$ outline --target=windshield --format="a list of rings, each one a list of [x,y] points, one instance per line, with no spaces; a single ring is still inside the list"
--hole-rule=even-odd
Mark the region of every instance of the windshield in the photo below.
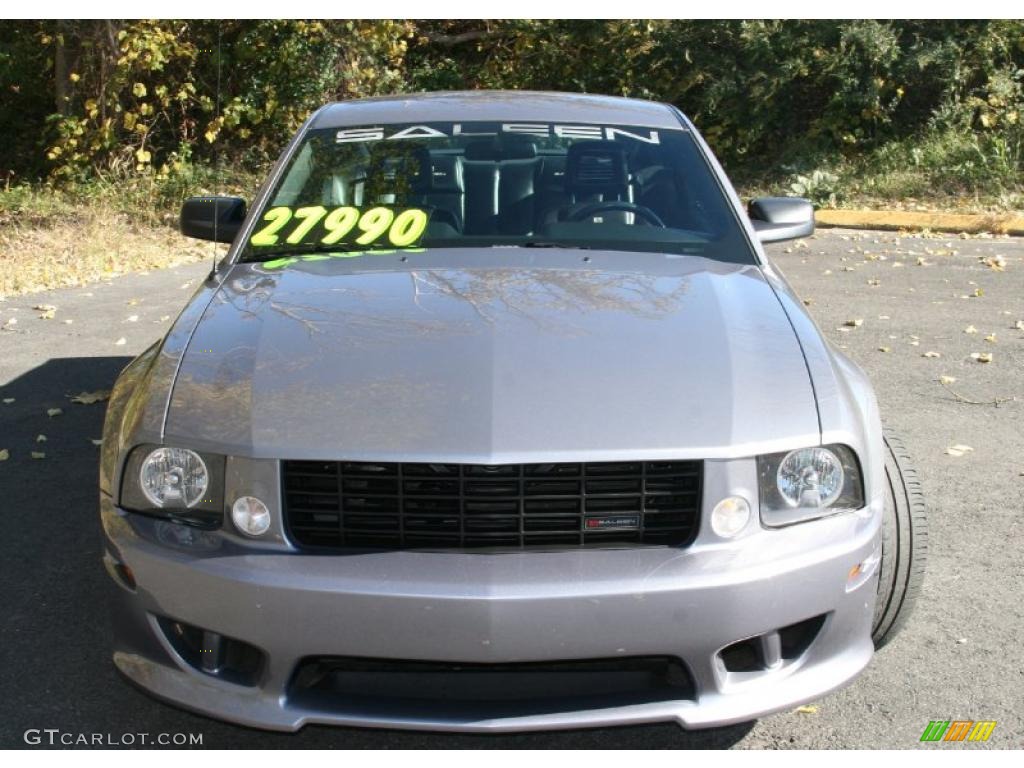
[[[261,261],[300,253],[321,252],[369,253],[384,250],[442,247],[559,247],[691,254],[729,262],[754,263],[755,258],[722,191],[687,129],[575,124],[461,122],[349,127],[309,131],[292,157],[242,253],[242,261]]]

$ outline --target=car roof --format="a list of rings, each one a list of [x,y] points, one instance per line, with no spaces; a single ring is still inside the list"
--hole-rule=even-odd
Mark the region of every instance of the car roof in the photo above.
[[[570,123],[576,122],[680,129],[684,127],[674,111],[666,104],[644,100],[596,95],[554,92],[479,90],[471,91],[418,93],[379,97],[327,104],[317,113],[310,127],[315,129],[362,125],[413,122],[506,121]]]

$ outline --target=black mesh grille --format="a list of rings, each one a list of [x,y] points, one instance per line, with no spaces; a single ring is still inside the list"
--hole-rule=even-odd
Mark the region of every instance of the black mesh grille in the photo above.
[[[488,465],[298,461],[284,461],[283,466],[284,508],[287,528],[294,543],[307,547],[348,548],[500,548],[623,545],[682,545],[691,542],[696,532],[700,506],[702,467],[701,461],[673,461]]]
[[[424,717],[458,720],[478,720],[615,707],[665,701],[694,700],[695,688],[691,675],[681,660],[667,655],[597,659],[491,664],[332,657],[306,658],[299,663],[288,690],[289,701],[303,708],[340,713],[356,711],[369,715]]]

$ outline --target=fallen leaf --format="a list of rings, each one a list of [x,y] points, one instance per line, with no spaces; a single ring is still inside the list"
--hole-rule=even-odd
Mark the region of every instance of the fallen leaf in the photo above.
[[[33,306],[33,309],[38,311],[45,312],[56,311],[57,307],[53,305],[49,304],[39,304]]]
[[[961,457],[967,453],[975,450],[970,446],[962,444],[957,444],[947,448],[945,452],[949,455],[956,457]]]
[[[971,358],[981,363],[990,363],[993,359],[993,355],[990,353],[981,353],[975,352],[970,354]]]
[[[1015,322],[1014,328],[1017,330],[1024,330],[1024,320],[1019,320]]]
[[[0,449],[0,461],[5,461],[9,459],[10,455],[8,449]]]
[[[31,459],[45,459],[46,457],[45,452],[38,452],[35,451],[31,452]]]
[[[53,319],[55,315],[56,308],[53,308],[43,311],[39,316],[40,319]]]
[[[138,319],[138,315],[131,315],[126,318],[126,322],[137,322],[139,318]]]
[[[991,343],[996,343],[997,338],[995,333],[992,333],[983,338],[985,341]]]
[[[1003,256],[999,255],[994,256],[981,259],[984,264],[994,271],[1005,271],[1006,262]]]
[[[984,296],[984,292],[982,288],[979,287],[974,290],[973,294],[973,297],[982,297]]]
[[[50,417],[61,415],[63,412],[61,408],[51,408],[47,410],[47,415]]]
[[[73,324],[73,320],[71,319],[65,319],[63,322],[64,324],[69,325]]]
[[[939,382],[944,385],[948,385],[956,382],[957,379],[954,376],[943,375],[939,377]]]
[[[122,337],[113,343],[118,346],[121,346],[126,344],[126,338]]]
[[[818,707],[814,705],[802,705],[796,709],[796,712],[803,714],[816,714],[818,711]]]
[[[885,353],[891,352],[891,348],[887,346],[880,346],[882,347],[878,347],[878,351]]]
[[[926,351],[922,356],[926,358],[937,358],[941,357],[941,354],[935,351]]]
[[[110,394],[110,390],[100,390],[92,392],[82,392],[75,396],[70,398],[71,402],[83,404],[92,404],[107,400]]]
[[[971,325],[968,325],[964,330],[963,332],[967,334],[974,334],[978,332],[975,326]]]
[[[924,259],[926,258],[922,256],[917,258],[916,263],[917,266],[927,266],[931,264]]]
[[[856,318],[845,321],[844,325],[848,327],[859,327],[863,324],[864,320],[861,318]]]

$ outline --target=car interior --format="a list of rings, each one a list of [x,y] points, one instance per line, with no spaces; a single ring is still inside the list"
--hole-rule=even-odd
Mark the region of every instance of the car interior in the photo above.
[[[320,163],[320,169],[331,168],[327,175],[309,179],[293,199],[314,200],[325,206],[387,205],[426,208],[431,214],[426,237],[437,239],[549,236],[569,238],[600,227],[600,237],[623,235],[636,238],[642,227],[654,239],[679,238],[679,230],[708,234],[714,230],[679,170],[665,166],[665,148],[633,142],[586,140],[548,149],[526,135],[506,134],[473,140],[461,146],[430,147],[422,143],[384,144],[343,148],[333,163]]]

